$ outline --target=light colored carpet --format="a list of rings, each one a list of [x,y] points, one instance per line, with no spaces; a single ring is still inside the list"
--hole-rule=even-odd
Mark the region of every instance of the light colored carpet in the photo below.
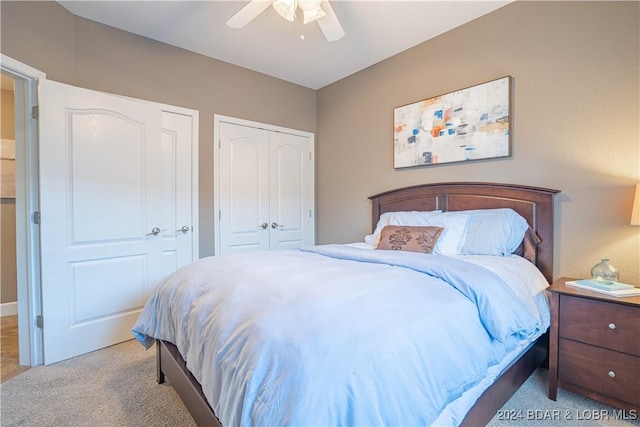
[[[564,426],[580,427],[603,426],[640,426],[640,416],[637,412],[623,411],[563,389],[559,388],[556,401],[548,400],[548,370],[539,367],[498,413],[488,425],[492,427],[521,426],[551,426],[555,427]]]
[[[145,351],[141,345],[132,340],[124,343],[45,367],[35,367],[1,384],[0,419],[1,427],[18,426],[84,426],[108,427],[133,426],[137,427],[156,426],[190,427],[195,425],[188,412],[173,389],[169,384],[158,385],[155,381],[155,349]],[[572,393],[560,389],[557,402],[550,401],[546,396],[547,384],[547,370],[539,369],[512,398],[491,422],[490,426],[498,427],[523,425],[542,426],[639,426],[640,422],[634,413],[625,413]],[[622,416],[636,419],[616,420]]]
[[[116,426],[165,426],[184,427],[195,426],[194,421],[171,386],[167,383],[160,385],[156,383],[155,360],[155,347],[147,351],[137,342],[133,340],[48,366],[34,367],[0,385],[0,423],[1,427],[18,426],[41,427],[52,426],[103,426],[107,427]]]

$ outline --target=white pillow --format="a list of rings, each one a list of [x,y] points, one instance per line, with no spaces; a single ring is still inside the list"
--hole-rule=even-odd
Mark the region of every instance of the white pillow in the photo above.
[[[450,212],[442,215],[465,213],[469,216],[469,221],[459,254],[474,255],[487,255],[506,256],[512,254],[520,245],[529,226],[525,219],[512,209],[508,208],[500,208],[498,209],[486,209]]]
[[[364,239],[365,243],[376,247],[380,238],[380,234],[383,228],[387,225],[405,225],[422,226],[431,225],[424,222],[430,217],[441,214],[443,210],[436,210],[432,211],[406,211],[386,212],[381,215],[379,219],[373,234],[367,235]],[[391,216],[395,217],[394,223],[391,223]]]
[[[422,211],[390,212],[384,213],[380,218],[373,234],[365,237],[365,242],[373,246],[377,246],[382,228],[387,225],[422,226],[436,226],[444,228],[434,248],[433,253],[443,255],[453,256],[458,254],[458,248],[462,246],[462,240],[464,236],[469,216],[465,214],[461,214],[454,212],[445,214],[440,210],[434,211]]]
[[[429,219],[429,223],[424,225],[443,227],[444,229],[435,246],[433,252],[435,254],[454,256],[459,254],[459,249],[462,245],[469,219],[469,215],[452,212],[435,216]]]

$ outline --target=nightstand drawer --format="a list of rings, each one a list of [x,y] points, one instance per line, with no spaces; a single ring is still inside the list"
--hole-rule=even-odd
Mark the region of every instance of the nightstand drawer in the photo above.
[[[560,299],[560,315],[559,336],[627,353],[633,355],[640,356],[640,308],[622,305],[563,295]]]
[[[560,339],[559,346],[559,358],[558,375],[560,380],[580,386],[615,398],[636,405],[640,405],[640,393],[638,393],[638,380],[640,376],[640,358],[626,354],[616,352],[566,339]]]

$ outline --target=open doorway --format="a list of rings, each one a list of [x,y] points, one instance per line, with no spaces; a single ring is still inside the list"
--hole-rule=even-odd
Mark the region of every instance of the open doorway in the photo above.
[[[32,111],[36,113],[38,80],[47,76],[42,72],[2,54],[0,68],[4,84],[2,92],[3,162],[3,171],[16,175],[14,179],[3,179],[8,185],[2,188],[2,237],[2,290],[3,295],[0,307],[3,315],[18,316],[11,318],[15,324],[13,340],[17,336],[18,345],[14,349],[19,366],[27,367],[43,364],[42,330],[38,326],[38,317],[41,313],[41,305],[39,267],[39,235],[37,222],[34,215],[38,211],[37,138],[37,121],[32,115]],[[3,353],[5,349],[5,328],[3,323]],[[2,360],[2,370],[5,371],[5,361]]]
[[[12,76],[2,72],[0,83],[1,92],[0,97],[0,119],[1,123],[0,132],[0,251],[1,255],[0,278],[1,352],[0,367],[0,382],[4,382],[27,369],[27,366],[21,366],[19,360],[17,285],[16,234],[16,224],[15,133],[15,118],[14,89],[15,81]]]

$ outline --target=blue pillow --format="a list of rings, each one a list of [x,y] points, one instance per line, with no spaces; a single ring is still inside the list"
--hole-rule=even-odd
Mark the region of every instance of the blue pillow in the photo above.
[[[526,220],[511,208],[501,208],[499,209],[490,209],[459,211],[454,212],[469,214],[469,220],[465,236],[462,240],[463,244],[459,252],[460,254],[475,255],[485,255],[506,256],[514,253],[522,241],[529,226]]]

